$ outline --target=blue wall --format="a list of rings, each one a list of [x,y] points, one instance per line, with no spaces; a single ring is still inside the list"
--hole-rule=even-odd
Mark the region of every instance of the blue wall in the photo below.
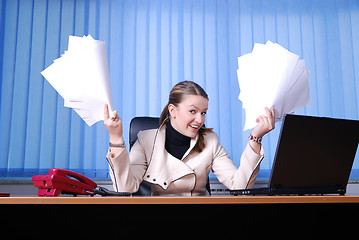
[[[309,78],[312,104],[296,113],[317,116],[325,116],[352,119],[359,119],[359,1],[331,0],[254,1],[220,0],[197,1],[185,0],[162,1],[136,0],[113,1],[99,0],[0,0],[0,93],[0,177],[26,177],[45,172],[51,167],[68,168],[94,178],[108,178],[108,167],[105,158],[107,150],[108,136],[102,121],[89,128],[73,110],[63,107],[63,100],[41,75],[41,71],[48,66],[67,49],[69,35],[80,36],[90,34],[96,39],[104,40],[107,44],[114,105],[124,123],[124,133],[128,132],[129,122],[135,116],[145,115],[158,116],[168,99],[169,91],[174,84],[183,80],[193,80],[203,86],[209,95],[210,99],[206,126],[214,128],[224,146],[237,166],[248,137],[249,131],[243,132],[244,114],[241,103],[237,98],[239,90],[236,74],[238,56],[251,52],[254,42],[264,43],[268,40],[278,43],[303,58],[311,72]],[[263,141],[266,156],[261,166],[260,179],[267,179],[272,162],[280,128],[278,123],[276,129],[265,137]],[[357,156],[354,168],[359,171],[359,161]],[[359,178],[357,173],[351,178]]]

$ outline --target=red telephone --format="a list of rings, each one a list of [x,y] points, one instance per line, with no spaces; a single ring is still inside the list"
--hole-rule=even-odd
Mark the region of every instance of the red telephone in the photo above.
[[[96,183],[84,176],[75,172],[67,170],[55,168],[49,170],[49,175],[36,175],[32,177],[33,185],[39,189],[37,195],[40,196],[57,196],[61,193],[66,193],[76,195],[93,195],[95,194],[93,190],[97,187]]]

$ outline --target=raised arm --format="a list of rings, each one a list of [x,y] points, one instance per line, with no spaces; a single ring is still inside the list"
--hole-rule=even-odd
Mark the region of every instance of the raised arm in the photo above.
[[[261,138],[267,133],[274,129],[275,125],[275,112],[273,106],[270,110],[266,107],[265,109],[267,116],[262,115],[257,118],[256,120],[258,124],[257,125],[254,129],[253,129],[251,134],[257,138]],[[260,154],[261,146],[261,144],[255,141],[249,141],[249,144],[255,153]]]
[[[110,116],[107,103],[104,106],[104,124],[110,136],[110,143],[118,147],[110,147],[110,151],[112,154],[113,158],[117,156],[123,151],[124,147],[123,131],[123,127],[121,119],[117,114],[117,110],[113,111]]]

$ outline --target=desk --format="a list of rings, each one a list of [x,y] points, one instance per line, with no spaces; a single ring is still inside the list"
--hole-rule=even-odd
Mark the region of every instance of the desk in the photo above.
[[[240,196],[236,197],[232,196],[219,197],[215,196],[211,197],[61,197],[6,197],[0,198],[0,204],[314,204],[329,203],[333,204],[338,203],[359,203],[359,196],[334,196],[329,196]]]
[[[356,217],[359,210],[359,196],[237,196],[187,197],[69,197],[39,197],[35,196],[25,197],[6,197],[0,198],[0,210],[3,218],[10,228],[16,226],[15,232],[23,233],[17,230],[20,225],[25,225],[28,230],[30,225],[40,233],[44,228],[56,232],[60,231],[55,227],[64,223],[68,228],[74,222],[88,223],[91,228],[89,232],[106,232],[106,236],[114,236],[118,232],[128,232],[133,238],[133,235],[153,233],[157,231],[173,229],[176,236],[184,232],[188,238],[188,231],[194,231],[203,234],[209,234],[228,233],[232,231],[238,231],[242,238],[253,238],[253,234],[268,239],[267,233],[275,233],[274,229],[278,230],[273,237],[284,236],[280,229],[285,229],[288,233],[293,233],[300,239],[308,239],[308,236],[322,238],[324,233],[330,233],[329,237],[333,238],[333,231],[324,231],[323,229],[334,229],[339,240],[343,238],[343,232],[347,231],[349,223]],[[348,232],[348,236],[353,236],[352,232]]]

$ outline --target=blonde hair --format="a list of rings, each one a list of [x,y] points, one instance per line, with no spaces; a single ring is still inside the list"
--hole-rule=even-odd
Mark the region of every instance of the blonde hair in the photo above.
[[[184,82],[180,82],[173,87],[171,91],[169,96],[169,100],[167,104],[163,109],[160,118],[160,124],[167,124],[169,120],[169,110],[168,108],[170,104],[174,104],[172,105],[177,106],[183,100],[184,96],[191,95],[196,95],[201,96],[209,100],[207,93],[196,83],[191,81],[182,81]],[[213,129],[202,127],[198,130],[199,134],[199,138],[194,148],[195,151],[202,152],[205,146],[204,140],[204,136],[207,132],[211,132],[212,130]]]

